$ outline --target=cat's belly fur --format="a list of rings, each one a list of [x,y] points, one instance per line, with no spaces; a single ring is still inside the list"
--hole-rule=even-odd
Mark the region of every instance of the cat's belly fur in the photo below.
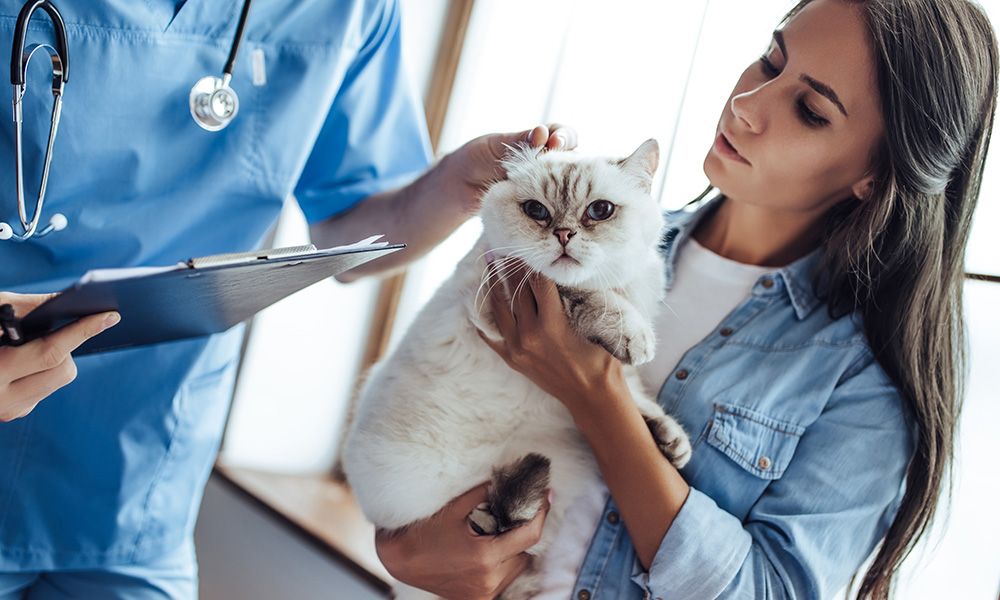
[[[571,500],[597,471],[592,455],[565,407],[507,364],[480,339],[475,326],[470,321],[470,300],[480,280],[470,253],[418,316],[395,352],[375,368],[365,387],[345,450],[344,469],[366,516],[377,525],[391,530],[430,516],[455,497],[489,478],[492,467],[507,464],[533,451],[551,460],[550,485],[557,500],[549,514],[549,525],[558,518],[560,500]]]

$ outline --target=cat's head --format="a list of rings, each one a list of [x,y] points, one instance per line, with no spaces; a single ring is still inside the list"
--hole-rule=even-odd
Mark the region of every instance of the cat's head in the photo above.
[[[486,239],[497,256],[519,256],[532,269],[563,285],[593,284],[600,287],[615,286],[630,276],[657,242],[662,224],[661,210],[650,194],[659,154],[657,141],[650,139],[625,159],[587,158],[568,152],[542,152],[523,146],[513,147],[504,162],[508,178],[492,185],[483,197],[481,215]]]

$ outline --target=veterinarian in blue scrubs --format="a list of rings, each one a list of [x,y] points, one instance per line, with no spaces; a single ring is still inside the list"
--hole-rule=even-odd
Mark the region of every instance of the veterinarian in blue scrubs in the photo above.
[[[408,259],[423,253],[467,218],[477,183],[493,175],[490,151],[519,136],[485,136],[467,144],[414,183],[400,189],[427,168],[431,156],[420,104],[408,86],[401,61],[399,6],[395,0],[281,1],[255,3],[251,10],[230,85],[239,92],[239,113],[226,129],[212,133],[196,126],[187,101],[192,85],[205,75],[219,74],[233,42],[241,1],[108,0],[101,2],[60,2],[72,62],[42,220],[61,212],[69,222],[67,229],[24,242],[0,241],[0,291],[26,293],[58,292],[92,268],[170,264],[187,257],[253,249],[261,244],[287,196],[294,195],[321,245],[354,241],[376,231],[410,244]],[[0,598],[192,598],[197,588],[192,536],[203,488],[216,454],[234,381],[243,328],[216,336],[79,358],[74,382],[0,422]],[[26,194],[32,208],[49,128],[51,67],[43,56],[30,64],[24,110]],[[16,224],[13,124],[0,125],[0,189],[4,189],[0,220]],[[11,365],[24,363],[28,346],[0,349],[1,402],[12,401]],[[53,28],[40,9],[30,23],[27,42],[52,42]],[[10,48],[18,5],[0,7],[0,48]],[[519,134],[553,146],[567,141],[541,128]]]

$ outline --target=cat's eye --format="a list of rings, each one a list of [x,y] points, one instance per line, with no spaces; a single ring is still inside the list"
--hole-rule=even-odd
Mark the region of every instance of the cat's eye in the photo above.
[[[598,200],[589,205],[586,212],[587,217],[595,221],[600,221],[605,220],[611,217],[614,211],[615,205],[606,200]]]
[[[538,221],[545,221],[549,220],[551,215],[546,207],[536,200],[528,200],[522,203],[522,209],[527,216],[532,219]]]

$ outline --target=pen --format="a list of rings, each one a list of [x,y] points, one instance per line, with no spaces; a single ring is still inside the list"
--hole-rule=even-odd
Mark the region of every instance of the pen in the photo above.
[[[19,329],[13,306],[9,304],[0,305],[0,329],[2,329],[4,342],[8,345],[15,346],[20,346],[24,341]]]

